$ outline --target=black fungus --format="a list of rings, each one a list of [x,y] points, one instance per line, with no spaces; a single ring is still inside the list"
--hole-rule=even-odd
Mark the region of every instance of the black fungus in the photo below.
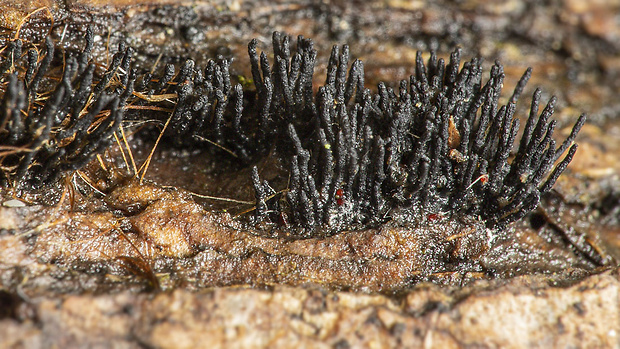
[[[572,144],[586,117],[582,114],[568,138],[557,148],[552,136],[556,123],[551,119],[556,101],[553,97],[540,113],[540,90],[534,93],[523,136],[518,141],[519,119],[515,117],[516,103],[531,74],[530,68],[525,72],[506,105],[498,104],[505,74],[499,61],[492,67],[488,79],[484,79],[480,58],[461,64],[460,50],[453,52],[448,63],[432,53],[427,64],[418,53],[415,74],[406,81],[401,81],[397,91],[381,83],[375,94],[364,88],[363,64],[358,60],[349,66],[348,46],[334,47],[327,68],[327,78],[314,97],[311,92],[312,73],[316,55],[309,40],[300,38],[297,45],[297,53],[291,57],[288,37],[276,33],[273,38],[275,62],[271,67],[264,53],[258,56],[255,41],[250,42],[249,49],[261,123],[271,126],[262,132],[282,140],[279,153],[290,172],[290,182],[284,191],[285,202],[276,196],[269,201],[265,194],[265,187],[254,170],[253,181],[257,196],[254,220],[278,222],[283,213],[300,236],[311,236],[318,231],[335,231],[373,226],[392,220],[402,223],[430,220],[440,217],[460,218],[465,217],[485,221],[488,227],[500,227],[519,219],[538,205],[541,195],[550,190],[575,153],[577,146]],[[520,143],[516,154],[511,153],[515,142]],[[554,166],[567,149],[567,154]]]
[[[174,65],[167,64],[162,74],[146,74],[138,80],[142,82],[137,90],[143,97],[135,102],[136,105],[156,105],[162,109],[152,115],[163,124],[167,123],[163,139],[177,147],[193,147],[197,146],[214,147],[246,163],[254,159],[258,155],[257,145],[249,136],[253,127],[251,118],[244,117],[245,110],[244,91],[240,84],[232,85],[229,70],[230,60],[211,60],[204,69],[195,66],[194,60],[186,60],[177,72]]]
[[[55,181],[65,174],[80,169],[111,144],[113,134],[122,122],[124,102],[131,94],[135,77],[130,68],[131,50],[123,47],[115,54],[111,64],[96,84],[96,66],[89,62],[93,39],[93,30],[89,29],[86,36],[86,48],[79,53],[67,55],[59,82],[45,75],[54,61],[55,48],[51,39],[47,38],[43,55],[34,49],[29,50],[26,58],[22,59],[19,54],[22,44],[17,40],[8,45],[1,62],[4,93],[0,104],[0,185],[24,188],[37,188]],[[119,79],[112,84],[112,77]]]
[[[137,79],[131,64],[133,51],[122,43],[106,71],[95,77],[95,66],[87,61],[92,49],[92,30],[88,31],[85,50],[67,58],[60,83],[49,82],[44,76],[54,58],[52,41],[47,39],[45,55],[30,49],[22,59],[22,42],[14,41],[5,48],[0,67],[5,88],[0,117],[2,183],[25,183],[34,187],[56,180],[61,174],[80,168],[109,145],[129,100],[138,109],[142,105],[155,112],[148,114],[166,125],[163,138],[177,147],[206,145],[238,160],[246,166],[254,166],[251,177],[256,199],[252,222],[286,226],[298,237],[376,226],[391,220],[399,224],[423,223],[440,217],[480,220],[493,229],[518,220],[538,205],[541,195],[549,191],[577,151],[573,141],[586,119],[582,114],[567,139],[557,146],[552,136],[557,123],[552,119],[555,97],[542,107],[540,90],[534,93],[522,137],[517,139],[520,127],[516,104],[532,73],[528,68],[505,105],[499,103],[504,77],[503,66],[496,61],[486,79],[479,58],[462,63],[460,50],[453,52],[447,62],[432,52],[427,63],[417,54],[415,74],[392,88],[381,82],[374,93],[364,86],[364,68],[361,60],[350,61],[348,46],[333,46],[324,83],[314,94],[313,79],[317,53],[311,40],[299,36],[295,46],[284,33],[273,33],[273,62],[257,50],[256,39],[248,44],[253,88],[245,88],[229,76],[230,60],[212,60],[202,69],[189,59],[178,68],[168,63],[161,73],[147,73]],[[260,176],[256,164],[273,155],[289,174],[288,185],[277,192]],[[40,99],[42,87],[52,92]]]

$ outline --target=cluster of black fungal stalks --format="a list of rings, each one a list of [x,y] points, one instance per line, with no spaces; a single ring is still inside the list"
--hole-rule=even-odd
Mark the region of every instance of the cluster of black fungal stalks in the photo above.
[[[504,77],[502,66],[496,62],[485,82],[479,58],[460,65],[460,51],[455,51],[447,63],[432,53],[426,66],[418,53],[415,74],[407,81],[401,81],[397,91],[381,83],[375,93],[364,87],[364,67],[359,59],[350,64],[348,46],[333,47],[324,85],[312,92],[316,55],[312,41],[299,36],[294,53],[288,36],[275,32],[273,38],[274,63],[270,63],[264,51],[259,56],[255,39],[248,46],[255,91],[231,82],[228,60],[210,61],[203,70],[188,59],[178,71],[170,63],[159,76],[148,73],[138,78],[131,66],[132,51],[121,44],[108,69],[96,83],[94,64],[88,64],[93,32],[89,29],[85,51],[67,58],[62,79],[43,100],[39,90],[54,56],[52,42],[48,39],[43,59],[34,48],[28,52],[23,72],[16,68],[21,59],[21,42],[15,40],[6,48],[0,67],[5,91],[1,106],[0,145],[13,152],[0,153],[2,182],[23,183],[36,186],[56,180],[63,173],[80,168],[109,145],[127,104],[155,106],[171,102],[172,111],[162,108],[158,118],[167,126],[163,135],[176,146],[215,145],[248,166],[274,154],[290,175],[289,185],[278,192],[253,169],[252,178],[256,199],[252,222],[287,226],[298,236],[312,236],[318,231],[329,232],[373,226],[393,219],[401,223],[457,217],[473,217],[484,221],[492,228],[518,220],[537,205],[542,194],[550,190],[577,150],[573,142],[586,117],[581,115],[568,138],[558,147],[552,137],[556,122],[550,119],[554,110],[555,97],[539,113],[540,91],[535,91],[529,116],[516,154],[511,154],[519,129],[519,119],[514,117],[517,101],[532,72],[526,71],[506,105],[498,105]]]
[[[216,61],[211,59],[203,71],[191,60],[186,60],[177,73],[173,64],[167,64],[160,75],[145,74],[135,88],[146,97],[137,103],[147,104],[163,96],[174,95],[178,97],[172,113],[160,113],[159,118],[162,123],[167,122],[165,136],[167,140],[177,146],[213,145],[239,159],[246,164],[255,162],[269,153],[274,146],[282,144],[278,141],[286,137],[288,125],[292,123],[300,127],[312,121],[316,113],[312,85],[316,54],[311,40],[299,37],[296,54],[291,57],[289,46],[289,37],[276,32],[273,37],[275,63],[271,67],[264,52],[259,57],[256,51],[257,41],[253,40],[249,46],[255,90],[244,90],[242,84],[232,84],[229,71],[230,61],[223,59]],[[362,75],[354,68],[356,76],[363,79]],[[329,77],[334,78],[336,72],[331,72]],[[346,62],[342,67],[346,71]],[[362,80],[358,86],[364,86]]]
[[[507,105],[498,105],[504,77],[502,66],[497,62],[491,70],[489,79],[483,83],[481,61],[475,58],[460,68],[460,51],[455,51],[447,64],[432,53],[427,66],[419,53],[416,60],[416,73],[407,81],[401,81],[398,92],[380,83],[375,94],[363,88],[363,66],[356,60],[348,70],[348,48],[333,47],[326,82],[314,97],[310,92],[314,57],[309,41],[300,38],[296,54],[291,57],[288,40],[274,36],[275,65],[271,71],[264,55],[258,61],[253,41],[249,47],[253,76],[267,121],[281,124],[273,129],[281,130],[284,126],[291,154],[287,154],[285,140],[280,153],[290,170],[290,181],[283,197],[278,197],[267,183],[261,182],[256,169],[253,175],[256,198],[255,221],[285,222],[301,229],[300,236],[312,235],[317,226],[328,230],[352,229],[379,224],[393,218],[405,222],[436,219],[443,216],[457,217],[470,216],[486,221],[489,227],[497,227],[517,220],[536,207],[542,194],[549,190],[574,156],[577,146],[571,145],[585,121],[584,114],[580,117],[568,138],[558,147],[552,137],[556,122],[550,120],[554,110],[554,97],[539,115],[540,91],[534,93],[531,109],[517,153],[510,160],[520,121],[514,117],[516,102],[532,73],[529,69],[523,75]],[[568,148],[568,154],[553,168],[554,164]]]
[[[36,48],[30,48],[22,59],[22,40],[11,41],[6,47],[0,65],[0,73],[4,94],[0,103],[0,186],[12,185],[23,188],[35,188],[55,182],[64,174],[81,168],[111,144],[111,137],[122,121],[124,104],[132,92],[135,75],[128,72],[132,51],[122,45],[105,73],[95,82],[96,65],[89,62],[93,43],[93,30],[89,29],[86,36],[86,46],[81,53],[56,58],[54,43],[49,37],[45,43],[45,54],[41,55]],[[55,59],[64,59],[63,72],[59,82],[47,75]],[[113,78],[118,80],[115,88],[110,88],[110,82]]]
[[[148,105],[166,96],[173,96],[177,98],[172,113],[166,112],[156,114],[160,122],[166,124],[165,139],[174,145],[182,147],[205,145],[215,145],[231,154],[245,163],[253,158],[255,146],[251,144],[246,132],[253,127],[247,124],[249,118],[243,118],[244,106],[244,93],[241,84],[232,85],[229,71],[230,61],[223,59],[218,61],[210,60],[204,70],[196,67],[193,60],[186,60],[177,73],[173,64],[167,64],[162,74],[158,76],[148,73],[141,77],[136,89],[145,95],[141,100],[136,101],[136,104]],[[165,107],[168,102],[159,102]]]

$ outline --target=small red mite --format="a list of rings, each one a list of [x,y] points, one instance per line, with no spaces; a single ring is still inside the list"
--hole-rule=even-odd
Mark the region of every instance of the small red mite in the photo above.
[[[433,220],[437,220],[441,218],[441,214],[435,213],[431,214],[429,214],[427,215],[427,219],[432,221]]]
[[[488,174],[484,174],[480,176],[467,187],[467,189],[469,189],[474,186],[477,182],[479,182],[483,185],[485,185],[488,181],[489,177]]]
[[[486,175],[479,176],[481,177],[479,178],[481,183],[483,184],[487,184],[486,183],[488,180],[488,174],[484,174]]]
[[[336,201],[337,205],[342,206],[344,202],[344,191],[341,189],[337,189],[335,196]]]

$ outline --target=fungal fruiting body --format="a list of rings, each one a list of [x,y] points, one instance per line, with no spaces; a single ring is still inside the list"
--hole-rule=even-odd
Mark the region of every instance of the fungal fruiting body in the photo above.
[[[26,53],[25,63],[21,59],[22,43],[19,39],[7,45],[0,70],[4,83],[4,93],[0,106],[0,145],[4,148],[0,156],[0,182],[2,186],[12,185],[24,188],[37,188],[54,182],[64,174],[81,168],[111,145],[111,137],[122,121],[124,106],[132,91],[134,78],[129,72],[131,49],[122,47],[114,57],[110,66],[97,83],[95,79],[96,64],[88,62],[93,42],[93,30],[89,29],[86,36],[86,48],[78,54],[66,56],[61,79],[57,82],[47,76],[54,59],[54,44],[49,37],[46,41],[44,55],[39,54],[36,48],[32,48]],[[121,87],[111,88],[110,82],[113,76],[119,80]],[[118,68],[125,68],[125,74],[117,73]]]
[[[381,83],[376,94],[364,88],[363,65],[357,60],[349,67],[348,46],[334,47],[328,64],[326,81],[315,97],[309,94],[315,54],[307,40],[300,37],[295,55],[290,54],[289,41],[276,33],[274,37],[275,62],[271,70],[264,54],[257,58],[255,41],[249,47],[257,94],[264,104],[261,110],[269,110],[267,119],[287,124],[280,153],[290,172],[290,180],[283,199],[279,200],[267,183],[261,182],[255,170],[253,182],[257,194],[255,220],[277,222],[277,217],[286,214],[289,223],[301,228],[299,235],[311,236],[317,227],[334,231],[372,226],[392,220],[402,223],[442,217],[471,217],[486,222],[487,227],[500,227],[519,219],[538,205],[541,196],[550,189],[571,160],[577,148],[572,143],[585,121],[585,114],[580,117],[568,138],[557,147],[552,137],[556,122],[550,119],[554,111],[555,97],[540,112],[541,94],[538,89],[534,94],[524,130],[513,158],[511,154],[519,129],[519,119],[515,117],[516,103],[531,74],[530,68],[525,72],[506,105],[498,105],[504,77],[502,66],[496,62],[485,82],[479,58],[468,61],[460,68],[460,50],[455,51],[447,64],[432,53],[426,65],[418,53],[415,74],[407,81],[401,81],[397,92]],[[566,155],[553,167],[567,150]]]
[[[41,80],[53,59],[53,44],[48,39],[45,57],[39,59],[37,50],[29,51],[23,73],[12,68],[22,53],[19,40],[10,44],[1,67],[6,82],[0,117],[0,144],[28,151],[1,156],[3,182],[30,183],[31,187],[51,182],[65,172],[78,169],[111,143],[110,137],[122,120],[125,104],[158,104],[162,97],[177,99],[172,111],[160,114],[167,127],[163,136],[176,146],[216,145],[226,157],[231,155],[245,166],[254,166],[251,177],[256,199],[250,222],[290,228],[293,236],[308,237],[376,226],[391,220],[398,224],[470,217],[491,227],[500,227],[519,219],[538,205],[541,195],[550,190],[577,150],[573,142],[586,117],[581,115],[569,136],[558,147],[552,137],[557,122],[551,119],[556,98],[552,98],[540,112],[541,92],[535,91],[521,140],[516,139],[521,124],[515,116],[516,104],[532,72],[528,68],[505,105],[499,103],[504,74],[499,62],[492,67],[488,79],[484,79],[480,58],[461,64],[461,51],[454,51],[447,63],[433,53],[426,64],[418,53],[415,74],[394,89],[381,82],[375,93],[364,86],[364,66],[358,59],[349,65],[349,46],[333,47],[324,84],[314,94],[313,81],[317,53],[311,40],[299,36],[294,52],[288,36],[276,32],[273,36],[273,64],[264,52],[258,53],[256,39],[248,45],[254,89],[245,89],[230,78],[228,60],[210,61],[203,70],[187,59],[178,72],[169,63],[159,77],[148,72],[137,79],[132,66],[132,50],[122,45],[105,72],[95,81],[95,65],[87,63],[92,44],[92,29],[88,30],[86,48],[76,57],[67,58],[62,78],[43,103],[36,101]],[[275,156],[290,178],[286,187],[274,189],[268,181],[262,180],[257,164],[269,156]],[[516,153],[511,153],[516,142]]]

